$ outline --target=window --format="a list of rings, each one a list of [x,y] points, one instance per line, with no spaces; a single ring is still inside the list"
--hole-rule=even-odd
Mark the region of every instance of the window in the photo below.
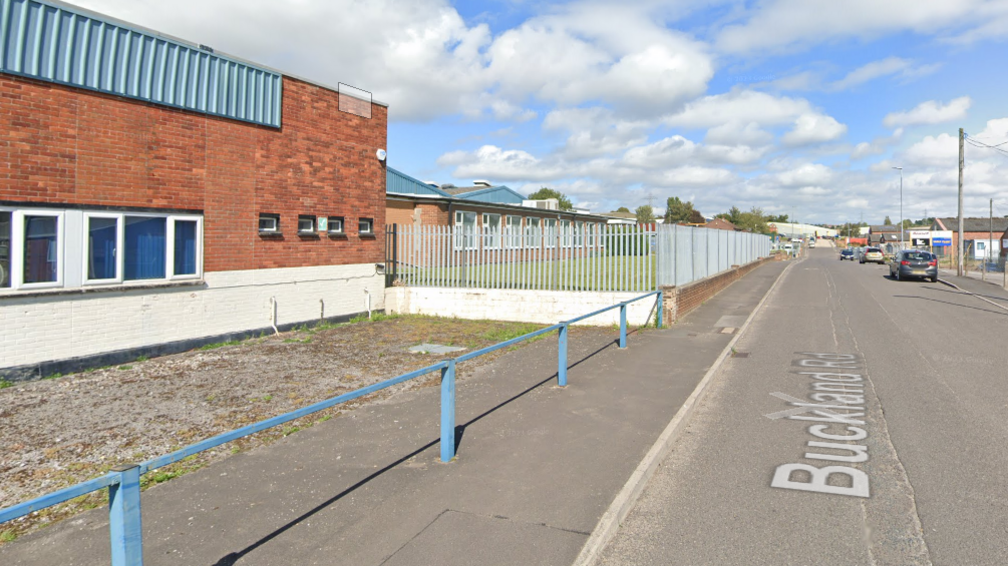
[[[298,233],[301,235],[311,235],[315,233],[315,217],[308,215],[299,215],[298,220]]]
[[[278,233],[280,230],[280,216],[277,214],[261,213],[259,216],[259,233]]]
[[[172,219],[174,234],[174,245],[170,250],[173,256],[171,263],[174,267],[173,273],[176,277],[197,275],[198,257],[198,224],[196,220]]]
[[[193,215],[83,211],[79,210],[0,209],[0,289],[71,288],[86,285],[120,284],[124,282],[200,278],[202,269],[202,217]]]
[[[122,238],[118,216],[90,215],[85,215],[87,232],[85,257],[86,269],[86,280],[96,282],[115,282],[121,280],[118,265],[117,251],[122,248],[121,242]]]
[[[359,235],[373,235],[373,220],[368,218],[360,218],[359,221]]]
[[[167,219],[163,217],[125,216],[124,255],[124,280],[166,279],[166,260],[167,244],[166,240],[167,226]]]
[[[577,221],[575,229],[575,237],[574,246],[577,248],[582,248],[584,245],[584,239],[585,223],[582,221]]]
[[[520,248],[522,244],[521,216],[509,215],[506,218],[506,232],[508,235],[506,245],[510,248]]]
[[[12,235],[12,213],[8,211],[0,211],[0,288],[5,288],[10,287],[11,283],[10,275],[11,271],[10,254],[11,248],[10,244]]]
[[[344,217],[331,216],[327,218],[328,229],[328,233],[332,235],[339,235],[344,233],[343,222],[344,224]]]
[[[542,242],[541,225],[540,218],[536,217],[526,217],[525,228],[525,243],[526,247],[539,248]]]
[[[477,246],[476,233],[476,212],[469,212],[455,211],[454,235],[455,249],[458,250],[463,249],[463,242],[465,249],[475,249]]]
[[[557,220],[552,218],[545,218],[543,221],[543,235],[545,243],[545,247],[550,248],[556,247],[557,237],[558,239],[557,228]]]
[[[21,278],[24,285],[41,284],[38,286],[59,286],[62,264],[60,256],[61,239],[59,233],[62,217],[60,213],[41,212],[23,213],[20,218],[22,229],[17,231],[22,237],[18,240],[22,245],[21,256]]]
[[[483,213],[482,218],[482,230],[484,237],[483,247],[495,249],[500,247],[501,243],[501,214]]]

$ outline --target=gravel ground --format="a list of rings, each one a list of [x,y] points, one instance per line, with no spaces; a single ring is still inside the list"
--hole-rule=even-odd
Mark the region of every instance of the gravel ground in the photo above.
[[[122,463],[143,461],[202,439],[435,363],[445,356],[408,353],[407,348],[424,342],[480,348],[532,331],[537,325],[410,316],[306,329],[122,365],[12,386],[0,391],[0,509],[97,476]],[[268,442],[363,403],[376,402],[400,391],[436,384],[439,375],[433,374],[235,442],[143,476],[145,487],[202,466],[215,459]],[[0,542],[86,509],[106,503],[107,491],[103,490],[0,526]],[[460,376],[495,359],[492,353],[461,365]],[[607,330],[578,328],[578,333],[603,332]]]

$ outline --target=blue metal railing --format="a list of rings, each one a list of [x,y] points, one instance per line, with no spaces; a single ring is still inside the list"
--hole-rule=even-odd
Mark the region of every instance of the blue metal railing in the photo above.
[[[627,305],[652,296],[656,297],[656,323],[659,328],[663,326],[662,304],[663,291],[653,291],[563,322],[441,362],[250,425],[212,437],[167,454],[139,464],[129,464],[115,467],[107,474],[4,509],[0,509],[0,524],[105,488],[109,488],[109,516],[112,566],[142,566],[142,540],[140,502],[140,477],[146,473],[223,444],[288,422],[351,400],[436,371],[441,371],[440,457],[443,462],[450,462],[455,456],[455,403],[456,393],[455,376],[456,364],[558,330],[558,386],[567,386],[567,358],[568,330],[570,325],[616,308],[620,308],[620,325],[619,348],[625,350],[627,339]]]

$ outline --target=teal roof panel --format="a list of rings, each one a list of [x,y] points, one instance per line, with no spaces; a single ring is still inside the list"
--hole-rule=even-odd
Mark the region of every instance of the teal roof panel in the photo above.
[[[66,5],[35,0],[0,0],[0,72],[28,77],[223,117],[274,127],[281,126],[282,74],[214,53],[210,48],[195,46],[92,14]]]

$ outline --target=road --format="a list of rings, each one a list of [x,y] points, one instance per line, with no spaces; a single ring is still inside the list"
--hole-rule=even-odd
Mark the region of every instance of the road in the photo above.
[[[835,248],[815,248],[788,268],[736,345],[736,355],[725,362],[692,421],[598,561],[602,565],[735,564],[929,564],[952,565],[1008,564],[1008,347],[1008,294],[991,285],[968,281],[987,301],[939,283],[888,280],[888,266],[840,262]]]

